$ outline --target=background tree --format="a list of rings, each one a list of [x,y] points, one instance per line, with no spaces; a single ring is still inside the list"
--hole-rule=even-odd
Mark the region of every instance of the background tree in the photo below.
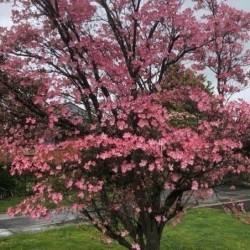
[[[206,21],[206,29],[208,30],[209,34],[213,41],[202,48],[200,48],[200,53],[196,53],[201,63],[194,68],[199,69],[206,67],[210,69],[214,74],[216,78],[217,89],[220,95],[229,95],[229,96],[247,86],[249,79],[249,66],[250,52],[246,45],[249,40],[249,21],[250,14],[240,10],[238,10],[227,5],[226,2],[210,1],[211,0],[200,1],[198,0],[197,8],[205,11],[201,18],[201,19]]]
[[[159,249],[162,231],[166,223],[182,211],[192,193],[200,197],[206,197],[212,194],[212,189],[230,172],[239,173],[248,170],[249,159],[238,150],[242,147],[242,139],[249,136],[249,105],[243,101],[226,103],[219,83],[219,96],[214,96],[198,84],[185,84],[187,71],[182,70],[177,82],[167,78],[178,62],[180,69],[187,60],[204,67],[204,49],[209,53],[217,53],[213,50],[216,39],[212,25],[215,15],[210,7],[214,5],[223,8],[224,20],[232,28],[234,24],[230,19],[239,18],[237,29],[232,29],[232,35],[238,37],[243,31],[248,32],[249,28],[245,23],[248,13],[236,11],[225,4],[214,0],[195,1],[197,11],[206,7],[209,14],[199,20],[191,8],[184,8],[181,0],[130,1],[126,0],[111,1],[105,0],[82,1],[74,0],[15,0],[16,8],[12,13],[13,23],[11,29],[1,29],[1,54],[4,59],[1,69],[0,85],[6,93],[1,97],[2,115],[8,114],[5,120],[2,147],[12,154],[12,174],[32,174],[36,180],[31,197],[25,200],[15,209],[8,210],[11,215],[27,213],[34,217],[47,217],[52,209],[69,209],[82,212],[98,229],[128,249]],[[173,107],[190,107],[191,121],[181,126],[173,122]],[[76,115],[65,104],[68,100],[84,109],[84,115]],[[236,58],[229,48],[223,55],[230,56],[241,70],[245,57]],[[62,151],[61,160],[55,160],[53,154],[59,147]],[[58,145],[47,142],[53,137],[64,138]],[[33,155],[24,154],[24,149],[32,149]],[[219,67],[217,60],[210,67]],[[224,65],[227,61],[222,59],[220,65]],[[191,75],[196,82],[200,78]],[[224,27],[217,26],[220,32]],[[239,41],[232,40],[231,45]],[[65,207],[65,200],[70,204]],[[244,42],[250,39],[246,36]]]

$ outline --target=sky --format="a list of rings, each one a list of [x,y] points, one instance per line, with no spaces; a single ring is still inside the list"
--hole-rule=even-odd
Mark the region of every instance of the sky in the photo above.
[[[0,25],[3,26],[9,26],[11,23],[10,17],[11,9],[11,5],[9,4],[5,4],[1,3],[0,6]]]
[[[9,4],[2,4],[1,2],[0,7],[0,26],[10,26],[11,24],[10,16],[11,10],[11,5]],[[250,1],[248,0],[229,0],[226,2],[230,5],[239,9],[242,9],[250,12]],[[249,87],[239,93],[232,95],[234,96],[230,99],[236,99],[241,98],[249,102],[250,104],[250,85]],[[213,81],[212,76],[211,78],[209,73],[207,76],[207,78],[212,81]],[[190,0],[187,0],[187,5],[189,4]]]

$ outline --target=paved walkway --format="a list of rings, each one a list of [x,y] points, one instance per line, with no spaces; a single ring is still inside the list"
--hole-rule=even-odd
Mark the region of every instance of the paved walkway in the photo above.
[[[59,224],[66,222],[72,222],[77,219],[82,215],[78,214],[73,214],[70,213],[66,214],[52,215],[52,220],[48,221],[43,219],[32,219],[26,216],[23,216],[12,218],[9,217],[5,214],[0,215],[0,236],[8,236],[14,234],[18,232],[29,231],[41,230],[45,229],[49,227],[53,227]],[[223,203],[231,203],[232,201],[237,202],[245,202],[245,209],[250,212],[250,189],[244,189],[238,188],[234,190],[231,190],[227,187],[223,187],[217,189],[215,194],[210,199],[200,202],[198,206],[200,207],[209,206],[219,206]]]
[[[0,217],[0,236],[8,236],[14,234],[18,232],[32,231],[36,231],[45,229],[49,227],[54,227],[54,226],[62,224],[62,223],[75,221],[77,219],[81,218],[81,214],[64,213],[66,214],[61,214],[57,215],[53,214],[51,219],[50,221],[43,219],[33,219],[27,216],[22,216],[11,218],[9,217],[5,214],[1,214]]]
[[[218,188],[215,189],[215,191],[214,195],[210,198],[201,202],[200,207],[205,206],[209,206],[218,205],[224,203],[226,203],[250,201],[250,189],[241,188],[237,188],[233,189],[229,187],[225,186]]]

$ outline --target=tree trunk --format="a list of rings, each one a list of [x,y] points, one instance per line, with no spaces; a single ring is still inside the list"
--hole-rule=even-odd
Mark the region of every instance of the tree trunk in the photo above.
[[[148,241],[145,249],[148,250],[160,250],[160,240],[158,239],[150,239],[152,240]]]
[[[161,237],[157,231],[153,230],[151,233],[146,236],[146,246],[145,250],[160,250],[160,241]]]
[[[144,228],[145,238],[145,250],[159,250],[160,248],[160,243],[162,232],[157,221],[156,222],[154,218],[147,217],[147,222]]]

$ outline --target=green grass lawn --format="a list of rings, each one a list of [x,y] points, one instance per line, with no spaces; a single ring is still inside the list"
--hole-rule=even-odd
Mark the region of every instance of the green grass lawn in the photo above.
[[[212,209],[193,209],[189,211],[180,224],[174,227],[169,225],[167,225],[162,237],[162,249],[179,250],[207,250],[211,249],[215,250],[219,249],[228,250],[250,250],[250,225],[246,225],[233,217],[218,210]],[[41,232],[31,233],[24,233],[8,237],[0,238],[0,250],[11,250],[9,249],[18,250],[97,250],[122,250],[123,248],[114,243],[110,244],[106,244],[103,242],[104,238],[92,227],[87,225],[73,226],[72,225]]]
[[[8,198],[6,199],[0,200],[0,214],[2,213],[6,213],[6,212],[8,208],[9,207],[14,206],[20,203],[24,198],[22,197],[10,197],[12,198]]]
[[[107,244],[103,243],[104,237],[91,226],[83,225],[81,226],[67,226],[49,230],[41,232],[31,233],[24,233],[9,237],[0,238],[0,249],[3,250],[67,250],[123,250],[124,248],[120,247],[116,244]]]
[[[222,211],[214,209],[209,209],[194,209],[190,210],[179,225],[175,227],[166,227],[162,241],[162,249],[181,250],[223,250],[250,250],[250,225],[243,224],[241,221],[235,218],[231,214],[226,214]]]

